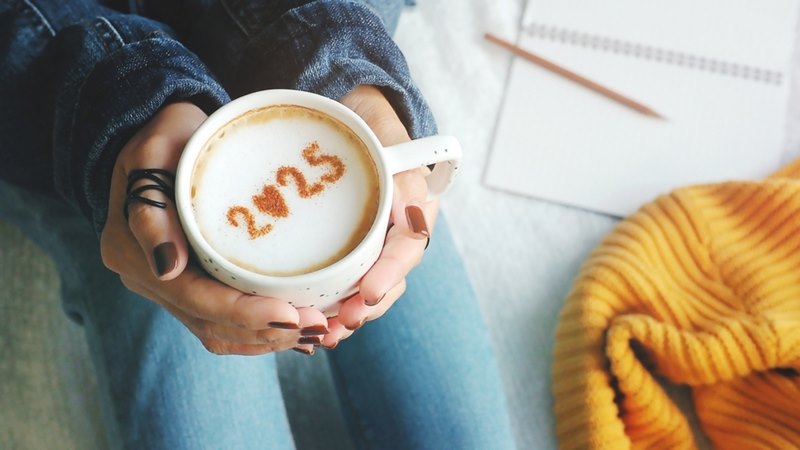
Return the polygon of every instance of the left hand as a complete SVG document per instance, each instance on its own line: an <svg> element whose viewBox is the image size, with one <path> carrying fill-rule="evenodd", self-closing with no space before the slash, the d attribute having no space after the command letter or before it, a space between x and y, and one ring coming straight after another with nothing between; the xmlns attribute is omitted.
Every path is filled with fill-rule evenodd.
<svg viewBox="0 0 800 450"><path fill-rule="evenodd" d="M218 354L257 355L294 348L303 337L320 334L327 324L324 314L312 308L296 309L285 300L245 294L212 278L199 267L189 263L189 249L173 201L159 192L148 191L148 199L166 202L167 208L158 208L139 202L127 206L128 218L123 213L129 175L133 169L154 168L175 172L181 154L188 139L207 117L199 107L187 102L176 102L163 107L126 143L116 160L111 180L108 215L100 243L103 262L110 269L119 274L122 282L127 288L155 302L183 323L186 328L196 336L208 351Z"/></svg>
<svg viewBox="0 0 800 450"><path fill-rule="evenodd" d="M387 234L383 249L377 261L361 280L358 293L352 297L343 301L338 316L328 320L329 333L323 337L322 345L327 348L333 348L342 340L348 337L365 323L381 317L405 291L406 285L405 277L421 260L439 209L438 201L426 202L427 186L424 178L428 169L414 169L394 175L394 195L390 220L392 225ZM339 101L364 119L384 146L390 146L411 140L407 130L382 92L374 86L360 85Z"/></svg>

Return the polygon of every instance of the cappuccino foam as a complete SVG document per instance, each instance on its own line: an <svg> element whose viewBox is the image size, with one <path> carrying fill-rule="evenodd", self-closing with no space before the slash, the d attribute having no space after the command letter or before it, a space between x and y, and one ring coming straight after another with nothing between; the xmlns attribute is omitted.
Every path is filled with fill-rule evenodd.
<svg viewBox="0 0 800 450"><path fill-rule="evenodd" d="M294 105L276 105L245 113L225 125L207 142L196 163L192 177L192 205L196 221L205 240L228 261L253 272L276 276L288 276L311 272L331 265L351 252L366 236L377 214L379 198L379 186L377 170L366 146L356 134L336 119L316 110Z"/></svg>

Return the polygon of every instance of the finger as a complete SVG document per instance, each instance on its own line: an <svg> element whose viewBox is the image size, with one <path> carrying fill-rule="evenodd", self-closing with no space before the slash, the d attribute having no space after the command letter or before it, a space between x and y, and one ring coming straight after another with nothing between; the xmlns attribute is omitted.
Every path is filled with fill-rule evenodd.
<svg viewBox="0 0 800 450"><path fill-rule="evenodd" d="M374 307L366 306L363 302L363 298L357 295L352 297L343 303L338 316L329 318L328 325L331 332L324 336L321 345L330 350L336 348L340 342L350 337L367 322L378 319L384 315L389 309L402 295L407 287L404 279L401 283L388 291L386 300L379 305Z"/></svg>
<svg viewBox="0 0 800 450"><path fill-rule="evenodd" d="M174 202L174 196L158 189L174 190L174 178L158 173L126 185L126 196L132 191L135 196L129 199L126 210L131 231L142 249L153 273L161 280L170 280L175 278L183 271L188 261L188 246L180 224ZM147 138L131 140L120 154L124 179L129 183L144 169L164 170L174 176L182 150L190 137L205 117L204 112L193 106L180 103L166 106L157 114L157 120L153 121L152 129L142 135ZM147 202L149 201L164 205L163 209Z"/></svg>
<svg viewBox="0 0 800 450"><path fill-rule="evenodd" d="M415 169L399 173L394 176L395 192L392 201L392 210L391 219L394 225L405 231L406 235L418 240L423 240L429 237L432 229L424 207L427 195L427 185L425 181L423 169Z"/></svg>
<svg viewBox="0 0 800 450"><path fill-rule="evenodd" d="M306 345L317 346L321 344L323 337L329 333L328 325L328 321L322 312L314 308L301 308L297 310L299 317L299 323L301 327L299 337L297 343L301 345Z"/></svg>
<svg viewBox="0 0 800 450"><path fill-rule="evenodd" d="M190 330L202 341L213 340L252 345L265 345L270 347L274 351L279 351L289 349L296 345L298 338L298 332L278 329L248 330L226 326L196 318L189 317L184 323L188 321ZM176 316L180 314L179 312L174 312Z"/></svg>
<svg viewBox="0 0 800 450"><path fill-rule="evenodd" d="M123 161L124 178L128 180L126 196L136 194L134 198L129 197L125 212L128 214L128 224L132 233L143 251L152 271L157 278L164 280L175 279L185 267L188 261L188 249L185 237L181 228L174 202L174 196L156 189L174 189L174 180L162 174L153 174L154 179L142 178L137 180L133 177L143 169L159 169L174 174L177 166L178 155L183 146L164 140L149 139L138 148L138 152ZM149 204L148 201L161 203L165 208Z"/></svg>
<svg viewBox="0 0 800 450"><path fill-rule="evenodd" d="M393 199L393 210L394 224L388 232L382 253L374 265L362 279L360 289L368 305L375 305L381 302L386 292L400 282L420 262L429 239L438 209L438 202L434 201L420 204L420 200L428 193L421 170L413 170L395 175L396 194ZM402 219L398 218L402 213Z"/></svg>
<svg viewBox="0 0 800 450"><path fill-rule="evenodd" d="M313 345L299 345L297 346L292 348L292 350L305 355L308 356L313 356L317 348Z"/></svg>
<svg viewBox="0 0 800 450"><path fill-rule="evenodd" d="M274 352L276 351L269 345L254 345L230 342L226 341L209 340L207 341L201 341L204 347L210 352L219 355L231 355L252 356L256 356Z"/></svg>
<svg viewBox="0 0 800 450"><path fill-rule="evenodd" d="M254 330L245 330L226 326L196 318L191 319L192 324L190 328L193 332L201 341L210 340L217 340L232 343L255 345L262 345L270 347L272 351L279 351L289 349L295 346L298 340L298 331L293 331L274 329Z"/></svg>
<svg viewBox="0 0 800 450"><path fill-rule="evenodd" d="M321 345L323 339L329 332L327 319L322 312L314 308L301 308L297 310L300 320L300 336L292 350L308 356L313 356L317 347Z"/></svg>
<svg viewBox="0 0 800 450"><path fill-rule="evenodd" d="M330 331L327 335L325 335L322 341L322 346L329 350L333 349L338 345L340 341L350 336L353 332L345 328L339 320L338 316L329 318L328 323L328 327Z"/></svg>
<svg viewBox="0 0 800 450"><path fill-rule="evenodd" d="M342 305L337 319L342 324L344 328L351 331L355 331L361 328L366 322L378 319L388 311L406 290L406 283L403 278L400 282L386 292L384 300L375 306L369 306L364 303L363 298L358 294L345 301Z"/></svg>
<svg viewBox="0 0 800 450"><path fill-rule="evenodd" d="M273 328L300 329L300 318L297 310L285 301L273 298L245 294L209 277L203 272L190 265L179 277L173 280L158 284L154 288L162 298L188 315L219 324L252 330Z"/></svg>
<svg viewBox="0 0 800 450"><path fill-rule="evenodd" d="M117 164L114 169L111 186L107 219L101 235L101 254L104 264L111 270L121 275L141 280L145 278L155 280L146 257L142 258L141 248L132 233L123 213L124 200L127 181L121 164Z"/></svg>
<svg viewBox="0 0 800 450"><path fill-rule="evenodd" d="M377 305L383 301L387 292L403 280L414 267L420 263L423 256L426 240L421 241L411 238L397 226L393 226L387 234L383 249L378 259L365 275L359 284L359 290L368 305Z"/></svg>
<svg viewBox="0 0 800 450"><path fill-rule="evenodd" d="M403 279L386 293L385 299L376 306L368 307L367 316L367 321L371 321L376 320L383 316L396 302L405 292L407 285L405 279Z"/></svg>
<svg viewBox="0 0 800 450"><path fill-rule="evenodd" d="M184 269L188 261L188 248L186 240L180 225L174 202L171 197L155 190L148 190L137 195L139 197L165 205L165 209L135 199L128 204L127 211L129 215L128 222L131 231L144 254L154 275L161 280L171 280L178 276ZM142 180L132 184L132 189L147 189L155 185L149 180Z"/></svg>
<svg viewBox="0 0 800 450"><path fill-rule="evenodd" d="M370 307L365 304L363 295L359 292L342 302L340 308L339 313L337 318L339 323L341 323L346 330L354 331L360 328L367 320Z"/></svg>
<svg viewBox="0 0 800 450"><path fill-rule="evenodd" d="M205 345L211 341L218 341L233 344L245 344L269 347L271 351L280 351L293 347L297 339L297 332L277 329L253 330L247 330L226 326L189 316L168 303L163 307L177 318Z"/></svg>

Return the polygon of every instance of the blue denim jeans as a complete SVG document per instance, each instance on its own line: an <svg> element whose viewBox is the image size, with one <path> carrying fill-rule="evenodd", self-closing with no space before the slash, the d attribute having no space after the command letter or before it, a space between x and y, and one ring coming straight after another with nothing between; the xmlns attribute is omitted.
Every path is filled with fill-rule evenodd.
<svg viewBox="0 0 800 450"><path fill-rule="evenodd" d="M256 357L218 356L206 352L198 340L176 320L156 304L125 289L118 277L101 264L97 239L86 219L61 201L0 181L0 218L16 224L54 259L62 281L63 306L68 316L83 326L105 403L109 441L135 449L292 449L294 443L279 382L274 354ZM382 449L514 449L509 414L487 329L444 220L440 220L423 263L409 275L407 292L384 317L368 324L328 354L342 412L357 448Z"/></svg>

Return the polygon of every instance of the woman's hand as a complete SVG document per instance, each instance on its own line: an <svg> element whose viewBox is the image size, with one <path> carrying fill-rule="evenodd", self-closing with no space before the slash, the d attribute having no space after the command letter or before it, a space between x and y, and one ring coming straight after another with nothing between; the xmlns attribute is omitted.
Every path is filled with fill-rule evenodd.
<svg viewBox="0 0 800 450"><path fill-rule="evenodd" d="M211 278L199 268L189 264L188 244L181 228L173 202L156 191L147 191L144 195L154 200L167 202L167 209L161 209L141 203L130 203L128 221L124 218L123 209L128 175L132 170L153 168L164 169L174 173L185 143L207 116L191 103L175 103L165 107L126 144L117 159L112 178L107 221L101 237L101 250L105 265L120 275L122 282L131 290L156 302L181 321L212 352L219 354L239 354L254 355L294 348L307 353L313 353L315 343L322 337L322 345L331 348L366 322L381 317L405 291L405 276L420 262L438 211L438 202L425 202L427 191L423 170L408 171L394 176L395 186L390 228L380 258L361 280L359 293L343 302L338 316L327 321L320 312L312 308L295 309L287 301L244 294ZM410 140L407 131L391 106L379 90L371 86L359 86L340 101L363 117L384 145L393 145Z"/></svg>
<svg viewBox="0 0 800 450"><path fill-rule="evenodd" d="M323 314L312 308L296 309L283 300L245 294L211 278L201 269L190 264L187 242L180 225L174 203L160 192L148 189L143 195L154 200L166 202L168 208L162 209L139 202L129 204L129 220L125 219L123 211L128 175L134 169L162 168L174 174L184 145L207 116L192 103L176 103L166 106L126 144L117 159L112 176L107 222L101 235L101 252L105 265L118 274L127 288L159 304L183 323L212 353L254 355L295 348L308 352L314 347L303 342L316 342L327 329L327 323ZM369 292L372 296L384 286L376 282ZM143 179L135 187L149 182Z"/></svg>
<svg viewBox="0 0 800 450"><path fill-rule="evenodd" d="M426 202L427 186L424 177L427 169L418 169L400 173L394 176L395 191L392 208L391 223L381 255L377 261L361 280L358 294L342 302L338 316L327 320L330 331L324 338L322 344L327 348L333 348L343 339L347 338L367 321L375 320L383 315L405 291L405 277L421 260L438 212L438 201ZM408 133L394 110L380 90L373 86L362 85L357 87L339 101L362 117L385 147L411 140Z"/></svg>

